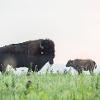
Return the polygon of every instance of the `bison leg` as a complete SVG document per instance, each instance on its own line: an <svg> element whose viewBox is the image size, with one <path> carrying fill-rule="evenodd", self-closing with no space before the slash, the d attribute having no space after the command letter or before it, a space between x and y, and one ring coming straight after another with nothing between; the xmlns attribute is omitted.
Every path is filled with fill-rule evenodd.
<svg viewBox="0 0 100 100"><path fill-rule="evenodd" d="M93 69L90 69L89 71L92 76L93 74Z"/></svg>
<svg viewBox="0 0 100 100"><path fill-rule="evenodd" d="M0 66L0 71L3 72L3 67L1 63Z"/></svg>
<svg viewBox="0 0 100 100"><path fill-rule="evenodd" d="M35 72L33 71L38 72L38 66L36 65L32 67L32 71Z"/></svg>
<svg viewBox="0 0 100 100"><path fill-rule="evenodd" d="M78 71L79 76L81 73L82 75L82 70L81 69L79 70Z"/></svg>
<svg viewBox="0 0 100 100"><path fill-rule="evenodd" d="M6 68L6 67L8 67L3 64L1 64L1 71L3 74L6 70Z"/></svg>
<svg viewBox="0 0 100 100"><path fill-rule="evenodd" d="M32 66L33 64L31 62L28 68L28 72L31 72L32 70Z"/></svg>
<svg viewBox="0 0 100 100"><path fill-rule="evenodd" d="M32 72L37 71L37 65L33 64L35 63L30 63L30 66L28 68L28 72L34 71Z"/></svg>

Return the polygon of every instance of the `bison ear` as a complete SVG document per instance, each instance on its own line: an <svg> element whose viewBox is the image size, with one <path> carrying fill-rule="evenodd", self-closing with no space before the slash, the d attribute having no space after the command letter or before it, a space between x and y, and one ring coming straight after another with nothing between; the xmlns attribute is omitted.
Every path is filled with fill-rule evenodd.
<svg viewBox="0 0 100 100"><path fill-rule="evenodd" d="M70 59L69 61L72 65L73 62L74 61Z"/></svg>
<svg viewBox="0 0 100 100"><path fill-rule="evenodd" d="M44 49L44 48L41 44L40 42L40 48L43 49Z"/></svg>

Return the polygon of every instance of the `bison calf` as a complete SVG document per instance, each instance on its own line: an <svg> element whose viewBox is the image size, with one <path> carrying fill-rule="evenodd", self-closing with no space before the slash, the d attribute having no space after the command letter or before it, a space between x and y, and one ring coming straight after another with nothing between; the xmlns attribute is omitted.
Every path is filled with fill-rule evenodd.
<svg viewBox="0 0 100 100"><path fill-rule="evenodd" d="M94 69L97 67L96 63L94 63L96 62L90 59L76 59L74 60L69 60L66 65L66 67L70 67L70 66L74 68L74 69L78 71L79 74L82 73L83 69L85 71L87 71L89 70L90 74L92 74Z"/></svg>

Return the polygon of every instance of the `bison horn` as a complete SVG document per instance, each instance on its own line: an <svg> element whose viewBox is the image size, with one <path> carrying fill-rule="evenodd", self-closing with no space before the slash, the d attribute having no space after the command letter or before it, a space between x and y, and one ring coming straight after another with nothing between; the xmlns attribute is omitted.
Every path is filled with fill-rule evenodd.
<svg viewBox="0 0 100 100"><path fill-rule="evenodd" d="M41 44L40 42L40 48L43 49L44 49L44 48Z"/></svg>

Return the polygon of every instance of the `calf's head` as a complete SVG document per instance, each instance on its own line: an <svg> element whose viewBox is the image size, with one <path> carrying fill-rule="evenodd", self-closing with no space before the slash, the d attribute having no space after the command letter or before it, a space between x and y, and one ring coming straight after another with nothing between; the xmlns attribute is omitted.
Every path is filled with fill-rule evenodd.
<svg viewBox="0 0 100 100"><path fill-rule="evenodd" d="M66 65L66 67L74 66L73 65L73 60L69 60Z"/></svg>

